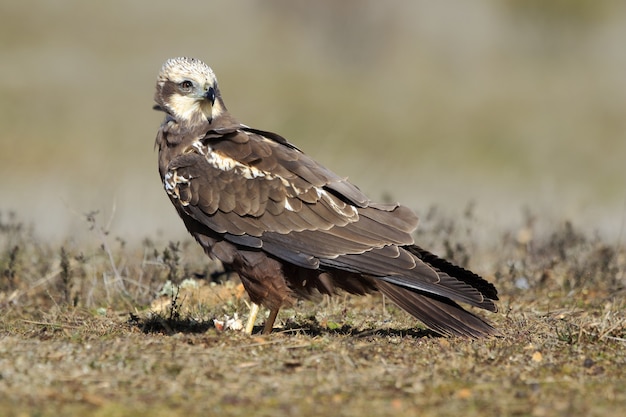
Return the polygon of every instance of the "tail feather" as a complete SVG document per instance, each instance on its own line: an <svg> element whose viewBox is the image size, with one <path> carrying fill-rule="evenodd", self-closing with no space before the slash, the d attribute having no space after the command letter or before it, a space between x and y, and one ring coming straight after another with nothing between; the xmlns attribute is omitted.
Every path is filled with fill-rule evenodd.
<svg viewBox="0 0 626 417"><path fill-rule="evenodd" d="M494 300L498 300L497 291L495 286L475 273L453 264L446 260L438 257L416 245L412 245L403 247L421 260L432 267L438 272L442 272L459 280L471 286L480 292L487 299Z"/></svg>
<svg viewBox="0 0 626 417"><path fill-rule="evenodd" d="M388 297L400 307L421 321L430 328L443 335L478 338L498 334L497 330L484 320L477 316L465 310L453 301L443 297L438 297L431 294L425 295L419 292L392 284L388 282L377 280L376 284L379 290Z"/></svg>
<svg viewBox="0 0 626 417"><path fill-rule="evenodd" d="M484 299L480 302L469 302L472 305L495 312L497 308L494 301L498 299L496 288L486 280L470 271L455 265L415 245L404 246L404 248L434 270L441 277L438 285L442 287L440 292L427 292L398 280L394 281L388 279L376 280L376 284L379 290L402 308L432 329L444 335L471 337L476 338L498 334L497 330L486 321L474 314L464 309L454 301L448 298L448 290L452 290L462 283L466 286L464 290L462 286L458 290L464 292L470 289L481 294ZM462 297L452 297L459 301L467 301Z"/></svg>

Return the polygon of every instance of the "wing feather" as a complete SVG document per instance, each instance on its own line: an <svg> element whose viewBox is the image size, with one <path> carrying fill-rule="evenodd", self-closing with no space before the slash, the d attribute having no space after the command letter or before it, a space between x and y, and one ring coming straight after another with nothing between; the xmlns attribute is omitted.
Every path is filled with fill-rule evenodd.
<svg viewBox="0 0 626 417"><path fill-rule="evenodd" d="M368 207L369 201L356 187L320 165L294 147L287 146L251 131L222 129L210 132L169 163L168 170L175 178L181 178L170 196L179 209L216 232L238 236L249 235L257 237L285 253L307 253L315 257L335 257L346 254L355 254L393 244L409 244L413 242L410 234L416 226L417 217L409 210L397 205ZM209 152L216 152L223 165L218 165L209 158ZM258 247L258 241L239 239L237 243Z"/></svg>

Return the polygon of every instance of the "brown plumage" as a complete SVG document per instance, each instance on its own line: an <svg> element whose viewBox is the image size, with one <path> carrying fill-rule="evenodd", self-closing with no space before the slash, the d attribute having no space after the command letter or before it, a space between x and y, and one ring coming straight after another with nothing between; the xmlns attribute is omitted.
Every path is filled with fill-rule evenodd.
<svg viewBox="0 0 626 417"><path fill-rule="evenodd" d="M494 328L484 320L462 308L458 302L496 312L497 291L494 286L474 273L451 264L415 245L411 235L419 221L414 213L401 205L372 203L357 187L316 162L279 135L251 128L239 123L227 112L212 70L201 61L190 58L173 58L164 63L157 81L155 99L158 108L167 114L155 141L159 151L159 170L166 191L188 230L210 256L217 258L237 272L253 303L266 306L272 312L264 330L270 331L279 308L318 293L331 295L340 289L359 295L380 291L405 310L441 334L478 337L496 333Z"/></svg>

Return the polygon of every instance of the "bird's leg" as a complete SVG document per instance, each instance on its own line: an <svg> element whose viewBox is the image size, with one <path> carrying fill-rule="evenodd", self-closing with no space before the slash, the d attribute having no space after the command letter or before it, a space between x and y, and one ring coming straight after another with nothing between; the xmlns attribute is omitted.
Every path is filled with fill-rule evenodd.
<svg viewBox="0 0 626 417"><path fill-rule="evenodd" d="M279 307L277 308L272 308L268 317L265 323L263 334L267 335L271 333L273 328L274 323L276 319L277 315L279 311Z"/></svg>
<svg viewBox="0 0 626 417"><path fill-rule="evenodd" d="M253 330L254 324L259 311L259 305L255 303L251 302L249 319L245 327L245 333L249 335L251 335Z"/></svg>

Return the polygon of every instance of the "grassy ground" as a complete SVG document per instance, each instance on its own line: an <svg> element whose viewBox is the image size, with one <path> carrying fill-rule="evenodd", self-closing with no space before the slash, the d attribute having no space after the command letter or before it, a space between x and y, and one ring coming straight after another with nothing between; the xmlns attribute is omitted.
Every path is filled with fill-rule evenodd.
<svg viewBox="0 0 626 417"><path fill-rule="evenodd" d="M484 340L442 339L425 330L403 312L378 297L337 297L299 304L296 308L282 311L273 335L249 337L233 330L217 329L213 320L236 322L247 317L246 301L234 279L206 260L191 242L175 243L146 241L135 249L109 234L94 216L88 218L94 237L92 248L48 244L37 239L34 232L12 215L0 216L0 335L0 415L8 416L96 415L101 416L268 415L514 415L551 416L555 415L622 416L626 408L626 322L624 311L625 249L578 232L574 224L565 223L540 236L529 221L525 229L502 232L489 247L473 245L473 216L454 221L432 211L418 240L493 280L501 291L500 313L489 316L503 336ZM168 279L182 287L164 286Z"/></svg>

